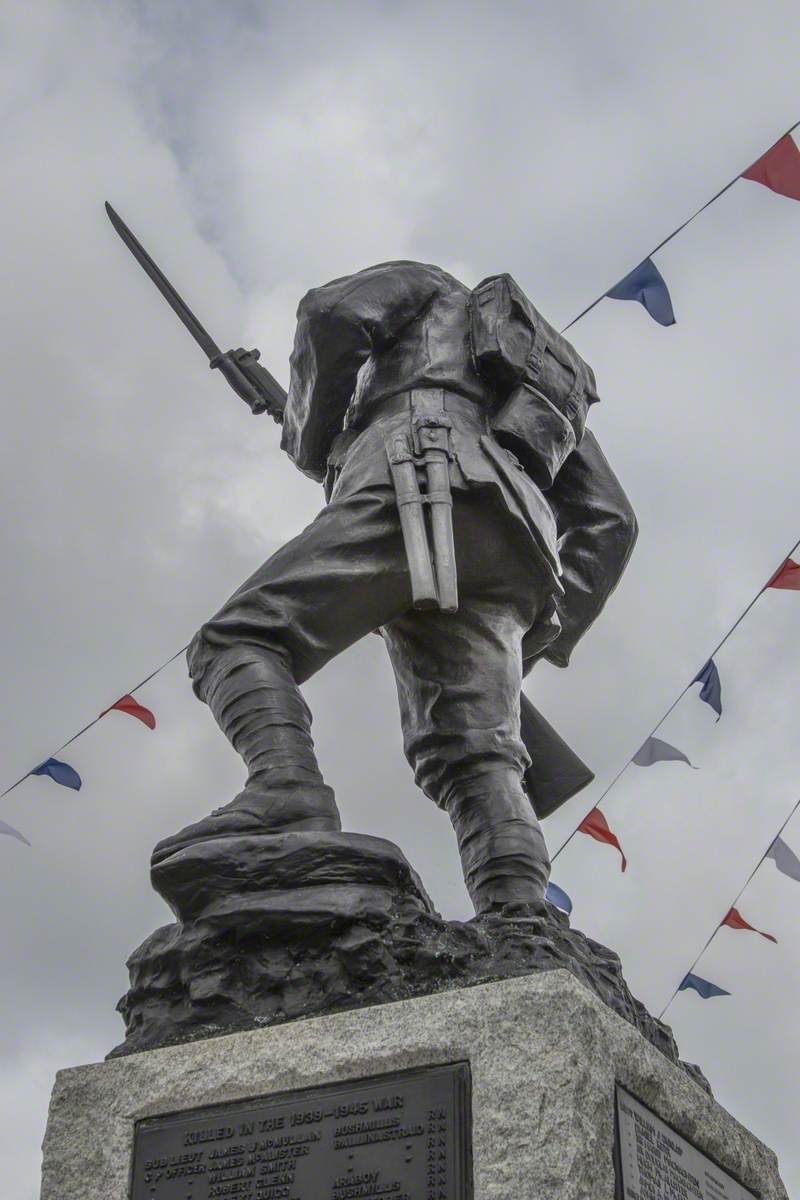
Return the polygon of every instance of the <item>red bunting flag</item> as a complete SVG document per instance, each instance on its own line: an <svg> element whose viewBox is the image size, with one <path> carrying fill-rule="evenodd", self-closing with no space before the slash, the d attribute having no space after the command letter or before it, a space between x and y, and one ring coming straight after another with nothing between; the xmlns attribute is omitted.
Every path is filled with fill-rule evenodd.
<svg viewBox="0 0 800 1200"><path fill-rule="evenodd" d="M796 200L800 200L800 151L791 134L786 134L761 157L744 172L741 177L762 184L777 193Z"/></svg>
<svg viewBox="0 0 800 1200"><path fill-rule="evenodd" d="M593 808L579 825L578 830L601 842L606 843L616 848L620 853L622 861L621 866L622 871L626 871L627 861L617 837L612 833L604 816L598 808Z"/></svg>
<svg viewBox="0 0 800 1200"><path fill-rule="evenodd" d="M119 711L135 717L151 729L155 729L156 725L156 719L152 711L138 703L131 695L126 694L101 714L102 717L112 710Z"/></svg>
<svg viewBox="0 0 800 1200"><path fill-rule="evenodd" d="M768 583L766 587L789 590L796 590L800 591L800 564L794 562L791 558L787 558L780 568Z"/></svg>
<svg viewBox="0 0 800 1200"><path fill-rule="evenodd" d="M743 918L736 908L731 908L721 923L721 926L726 926L736 930L740 930L757 932L761 936L770 941L777 944L777 939L772 935L756 929Z"/></svg>

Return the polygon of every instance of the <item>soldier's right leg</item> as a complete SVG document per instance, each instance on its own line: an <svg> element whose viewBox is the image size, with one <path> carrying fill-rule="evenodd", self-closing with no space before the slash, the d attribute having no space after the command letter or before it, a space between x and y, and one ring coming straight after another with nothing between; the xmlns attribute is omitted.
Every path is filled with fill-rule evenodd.
<svg viewBox="0 0 800 1200"><path fill-rule="evenodd" d="M543 901L550 866L544 839L530 800L523 787L523 774L530 761L520 737L521 641L530 619L504 597L468 598L456 614L417 612L404 614L383 630L398 686L406 753L421 789L450 815L456 834L466 885L478 914L511 903L535 903ZM527 592L535 604L535 587Z"/></svg>
<svg viewBox="0 0 800 1200"><path fill-rule="evenodd" d="M190 646L188 658L195 693L208 704L219 726L245 761L249 774L243 791L229 804L163 842L155 850L159 858L197 840L245 832L291 830L339 830L340 823L332 789L326 786L316 760L311 733L311 715L298 687L338 652L411 607L410 588L394 494L390 486L377 483L330 505L301 533L270 558L201 629Z"/></svg>

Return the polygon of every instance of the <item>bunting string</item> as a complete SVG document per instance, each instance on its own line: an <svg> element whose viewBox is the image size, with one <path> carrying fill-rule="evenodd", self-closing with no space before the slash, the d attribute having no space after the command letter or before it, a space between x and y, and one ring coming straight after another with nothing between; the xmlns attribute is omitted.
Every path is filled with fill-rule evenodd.
<svg viewBox="0 0 800 1200"><path fill-rule="evenodd" d="M116 705L112 705L90 721L68 739L59 747L39 766L27 772L0 793L0 798L5 797L32 775L39 773L51 773L43 771L45 767L52 762L57 762L56 756L82 736L112 710ZM153 679L188 649L188 644L177 651L126 693L122 699L126 700L133 697L135 693ZM57 764L63 766L67 764Z"/></svg>
<svg viewBox="0 0 800 1200"><path fill-rule="evenodd" d="M659 1014L659 1020L663 1019L666 1012L680 991L695 984L685 984L687 980L710 946L720 929L727 924L734 928L754 928L741 920L736 906L759 869L767 858L771 856L771 852L800 806L799 798L778 830L769 843L734 899L725 917L715 928L692 963L688 971L668 1000ZM711 994L730 994L710 985L715 989ZM773 941L777 940L771 935L761 934Z"/></svg>
<svg viewBox="0 0 800 1200"><path fill-rule="evenodd" d="M628 282L637 283L641 281L632 279L636 273L647 264L650 270L655 272L657 279L649 279L651 286L655 284L657 292L659 281L670 305L667 313L655 315L655 319L666 325L673 324L674 320L666 287L652 261L653 256L671 241L708 208L716 202L742 178L751 178L758 182L763 182L768 186L774 186L759 175L749 174L757 164L754 164L744 172L740 172L707 201L657 244L634 270L619 283L596 298L564 327L559 331L563 334L590 312L606 297L621 299L639 299L639 295L625 294L611 295ZM759 163L784 142L800 125L799 120L774 142ZM671 318L662 320L662 315ZM649 305L644 305L650 312Z"/></svg>
<svg viewBox="0 0 800 1200"><path fill-rule="evenodd" d="M800 544L798 539L783 559L780 565L757 592L708 657L705 667L686 685L660 718L638 749L624 764L608 785L594 805L553 855L551 861L555 861L578 833L585 831L583 827L632 764L648 766L657 761L679 760L693 766L682 752L654 736L694 684L702 681L701 698L710 703L708 695L702 696L708 684L702 677L706 675L709 665L713 666L713 659L738 628L765 591L771 587L790 587L800 590L800 570L792 559ZM714 699L719 699L714 686L711 694ZM716 704L712 704L716 712L721 710ZM784 576L789 579L790 583L783 583ZM713 677L717 683L719 676Z"/></svg>

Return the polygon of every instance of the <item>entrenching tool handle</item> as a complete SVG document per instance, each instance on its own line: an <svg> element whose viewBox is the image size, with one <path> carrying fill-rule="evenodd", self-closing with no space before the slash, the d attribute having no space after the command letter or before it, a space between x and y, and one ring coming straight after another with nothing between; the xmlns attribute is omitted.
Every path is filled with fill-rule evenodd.
<svg viewBox="0 0 800 1200"><path fill-rule="evenodd" d="M439 605L443 613L455 613L458 609L458 597L452 514L452 497L450 489L448 457L445 451L429 451L426 456L427 486L426 498L430 508L434 559Z"/></svg>
<svg viewBox="0 0 800 1200"><path fill-rule="evenodd" d="M428 543L422 500L414 461L405 438L400 436L387 442L387 452L394 488L410 577L413 607L417 609L434 609L438 607L437 591Z"/></svg>
<svg viewBox="0 0 800 1200"><path fill-rule="evenodd" d="M457 571L455 556L452 513L453 506L449 470L449 419L443 415L423 415L415 420L414 427L415 448L421 457L426 469L426 491L425 500L430 509L434 567L439 607L443 613L455 613L458 609Z"/></svg>

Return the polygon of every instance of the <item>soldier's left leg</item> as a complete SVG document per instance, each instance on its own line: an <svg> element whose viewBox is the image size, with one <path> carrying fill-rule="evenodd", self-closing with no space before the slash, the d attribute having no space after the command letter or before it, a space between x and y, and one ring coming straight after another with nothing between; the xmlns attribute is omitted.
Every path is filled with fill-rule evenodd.
<svg viewBox="0 0 800 1200"><path fill-rule="evenodd" d="M160 843L155 854L160 858L198 840L251 832L339 830L340 823L332 789L325 784L316 759L311 733L311 715L298 687L336 654L410 606L411 596L396 505L391 487L379 482L329 504L307 528L260 567L193 639L188 656L195 694L208 705L219 726L243 758L248 772L244 789L228 804Z"/></svg>
<svg viewBox="0 0 800 1200"><path fill-rule="evenodd" d="M520 737L521 640L530 622L528 594L525 613L505 598L497 596L465 599L457 614L407 613L383 630L396 678L403 726L405 750L420 788L451 816L458 841L465 881L477 912L485 912L509 902L541 902L549 876L549 861L542 833L523 784L523 772L531 763Z"/></svg>

